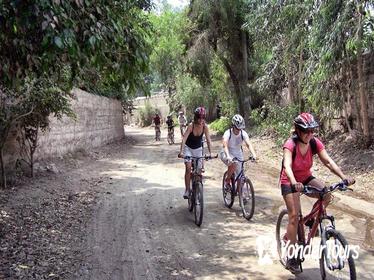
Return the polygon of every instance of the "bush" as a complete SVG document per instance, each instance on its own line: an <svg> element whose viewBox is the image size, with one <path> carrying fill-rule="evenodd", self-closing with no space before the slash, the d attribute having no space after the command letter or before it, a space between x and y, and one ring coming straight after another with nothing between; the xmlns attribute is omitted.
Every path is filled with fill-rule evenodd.
<svg viewBox="0 0 374 280"><path fill-rule="evenodd" d="M149 102L146 102L145 107L140 109L139 114L140 121L140 125L144 127L144 126L148 126L152 124L153 116L157 113L161 114L160 113L159 109L157 108L152 107Z"/></svg>
<svg viewBox="0 0 374 280"><path fill-rule="evenodd" d="M221 117L221 118L216 120L209 125L210 128L216 131L220 134L222 134L228 129L231 127L231 119L230 119L226 117Z"/></svg>
<svg viewBox="0 0 374 280"><path fill-rule="evenodd" d="M282 143L289 137L290 137L293 126L293 118L297 115L298 111L298 107L294 105L283 107L269 102L265 102L264 106L261 108L253 110L251 113L250 119L251 119L259 131L266 132L270 131L274 132L277 137L277 142Z"/></svg>

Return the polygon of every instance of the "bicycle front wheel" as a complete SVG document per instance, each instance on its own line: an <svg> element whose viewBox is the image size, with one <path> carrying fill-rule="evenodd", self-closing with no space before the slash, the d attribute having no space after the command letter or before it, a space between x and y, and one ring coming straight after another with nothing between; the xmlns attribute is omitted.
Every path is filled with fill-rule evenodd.
<svg viewBox="0 0 374 280"><path fill-rule="evenodd" d="M320 267L321 277L323 280L328 279L348 279L353 280L357 279L355 265L351 250L350 250L347 242L341 233L332 228L323 231L321 238L321 244L322 252L320 260Z"/></svg>
<svg viewBox="0 0 374 280"><path fill-rule="evenodd" d="M230 187L226 186L225 180L227 175L227 171L226 171L223 176L222 183L222 187L223 197L224 203L226 207L231 208L234 202L234 193L232 190L234 182L232 182L232 186Z"/></svg>
<svg viewBox="0 0 374 280"><path fill-rule="evenodd" d="M280 261L283 266L286 267L287 260L286 245L288 240L287 235L287 228L289 219L288 215L288 211L286 209L282 210L278 217L277 223L276 226L276 235L277 249Z"/></svg>
<svg viewBox="0 0 374 280"><path fill-rule="evenodd" d="M198 182L197 184L196 182L194 200L195 203L194 208L195 223L198 227L199 226L202 224L203 218L203 210L204 206L203 193L203 186L201 182Z"/></svg>
<svg viewBox="0 0 374 280"><path fill-rule="evenodd" d="M245 181L241 188L239 195L239 200L243 215L247 220L251 219L254 213L255 203L254 188L252 183L248 177Z"/></svg>

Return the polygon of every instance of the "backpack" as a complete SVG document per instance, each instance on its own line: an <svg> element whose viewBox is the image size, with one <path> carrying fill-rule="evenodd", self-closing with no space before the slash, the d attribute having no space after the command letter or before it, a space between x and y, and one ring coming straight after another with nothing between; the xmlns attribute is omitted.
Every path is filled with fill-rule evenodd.
<svg viewBox="0 0 374 280"><path fill-rule="evenodd" d="M243 133L242 129L240 130L241 136L242 141L244 141ZM231 130L233 129L230 129L230 133L229 140L231 139L231 132L232 134Z"/></svg>

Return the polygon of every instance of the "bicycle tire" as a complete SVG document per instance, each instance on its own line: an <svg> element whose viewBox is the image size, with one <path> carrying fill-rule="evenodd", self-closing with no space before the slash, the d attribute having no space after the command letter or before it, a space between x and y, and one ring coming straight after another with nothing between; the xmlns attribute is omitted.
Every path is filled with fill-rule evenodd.
<svg viewBox="0 0 374 280"><path fill-rule="evenodd" d="M227 171L226 171L223 176L222 183L222 190L224 203L226 207L231 208L233 205L235 197L233 192L232 189L233 183L231 186L231 190L229 191L226 190L225 184L225 180L227 175Z"/></svg>
<svg viewBox="0 0 374 280"><path fill-rule="evenodd" d="M323 230L321 237L321 244L322 252L321 257L319 262L320 264L320 269L321 277L323 280L328 279L335 279L335 277L327 275L326 271L331 271L327 266L325 261L327 252L326 241L330 239L332 236L336 241L337 239L344 248L345 251L347 249L348 243L342 234L333 228L330 228L326 230ZM349 252L348 260L349 276L350 277L346 279L356 280L357 279L356 274L356 270L354 260L352 256L352 252L351 251L349 250L344 252ZM345 268L346 266L342 267Z"/></svg>
<svg viewBox="0 0 374 280"><path fill-rule="evenodd" d="M254 188L252 183L248 177L245 181L241 188L239 195L239 200L243 215L247 220L250 220L253 216L255 207L255 203Z"/></svg>
<svg viewBox="0 0 374 280"><path fill-rule="evenodd" d="M189 212L192 212L194 208L194 195L195 191L192 182L191 185L190 192L191 192L188 199L188 208Z"/></svg>
<svg viewBox="0 0 374 280"><path fill-rule="evenodd" d="M285 267L286 267L287 258L285 257L283 257L282 250L282 242L284 242L284 238L283 237L286 232L284 232L284 228L282 226L282 221L284 224L286 220L288 224L288 211L285 209L283 209L278 216L276 227L276 235L277 249L280 263ZM283 229L281 233L281 228Z"/></svg>
<svg viewBox="0 0 374 280"><path fill-rule="evenodd" d="M203 219L204 206L203 191L203 186L201 182L197 182L195 187L194 204L194 209L195 223L197 226L201 226Z"/></svg>

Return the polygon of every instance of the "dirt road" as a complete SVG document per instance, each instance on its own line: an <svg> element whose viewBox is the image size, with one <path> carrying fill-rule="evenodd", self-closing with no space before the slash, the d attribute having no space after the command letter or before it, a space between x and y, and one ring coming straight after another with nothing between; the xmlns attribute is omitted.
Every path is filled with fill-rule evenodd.
<svg viewBox="0 0 374 280"><path fill-rule="evenodd" d="M87 230L88 242L88 264L79 279L246 279L320 279L318 261L312 260L304 262L304 272L296 277L283 268L275 259L272 264L260 265L256 248L256 240L259 236L274 240L276 219L283 202L276 186L276 173L267 167L266 161L255 164L249 164L247 174L253 179L256 198L256 206L254 218L249 222L242 217L237 200L232 209L226 209L222 201L221 182L224 166L219 160L211 161L206 164L204 191L205 199L204 221L200 228L194 225L192 214L187 211L187 202L182 199L184 166L182 161L176 158L180 144L169 146L166 141L164 131L160 142L153 141L153 130L126 127L126 136L134 138L136 142L129 150L121 152L114 156L100 160L95 164L97 172L103 177L110 178L101 186L105 192L97 206L90 225ZM355 261L360 279L374 279L374 249L371 244L372 232L367 230L367 217L344 212L337 205L330 208L335 215L337 227L347 238L350 243L361 246L359 259ZM214 151L218 152L220 145L219 141L214 141ZM307 209L311 208L312 202L308 200L303 202ZM255 147L262 143L254 142Z"/></svg>

